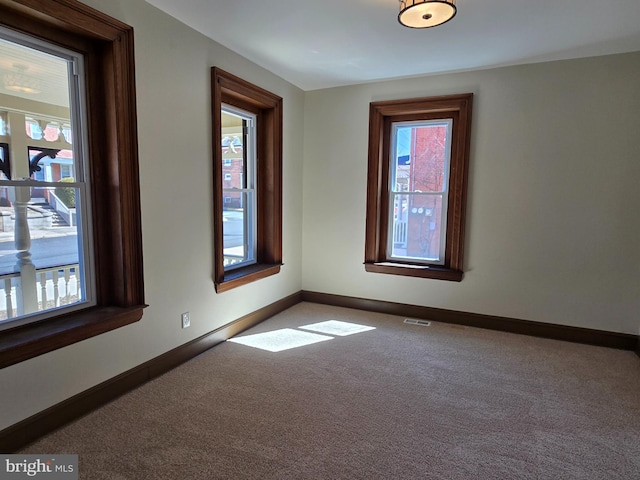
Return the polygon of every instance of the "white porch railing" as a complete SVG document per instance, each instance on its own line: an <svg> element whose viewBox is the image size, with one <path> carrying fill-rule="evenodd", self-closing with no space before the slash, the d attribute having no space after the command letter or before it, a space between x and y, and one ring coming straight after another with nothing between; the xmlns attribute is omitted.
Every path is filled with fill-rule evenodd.
<svg viewBox="0 0 640 480"><path fill-rule="evenodd" d="M244 261L244 257L240 256L228 255L224 255L223 258L223 266L225 267L233 265L241 262Z"/></svg>
<svg viewBox="0 0 640 480"><path fill-rule="evenodd" d="M405 221L395 221L394 224L393 241L395 246L406 247L407 243L407 229L408 223Z"/></svg>
<svg viewBox="0 0 640 480"><path fill-rule="evenodd" d="M81 295L79 288L79 264L71 264L62 266L36 269L36 291L39 311L57 307L75 302ZM0 320L13 318L17 316L17 291L20 287L20 273L12 273L0 276Z"/></svg>

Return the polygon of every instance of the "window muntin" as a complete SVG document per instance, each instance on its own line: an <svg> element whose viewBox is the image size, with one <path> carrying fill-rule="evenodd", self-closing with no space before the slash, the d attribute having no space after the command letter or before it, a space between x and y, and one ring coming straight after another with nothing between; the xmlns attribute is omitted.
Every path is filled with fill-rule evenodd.
<svg viewBox="0 0 640 480"><path fill-rule="evenodd" d="M231 270L256 263L256 232L257 228L256 179L256 133L255 128L256 118L254 114L223 104L222 111L222 149L223 165L227 166L226 160L231 160L232 172L225 172L222 193L224 198L223 213L223 250L225 259L224 270Z"/></svg>
<svg viewBox="0 0 640 480"><path fill-rule="evenodd" d="M389 202L388 206L389 224L387 243L387 259L417 263L444 265L445 259L446 232L452 120L441 120L406 122L392 122L391 132Z"/></svg>
<svg viewBox="0 0 640 480"><path fill-rule="evenodd" d="M91 230L89 170L84 154L86 150L83 58L81 54L5 29L0 29L0 59L9 66L9 73L5 74L2 97L12 106L0 104L5 125L3 141L6 145L7 159L3 158L3 174L0 178L0 199L2 219L0 238L0 331L95 304ZM67 226L54 227L52 217L60 218ZM72 174L63 180L63 172Z"/></svg>

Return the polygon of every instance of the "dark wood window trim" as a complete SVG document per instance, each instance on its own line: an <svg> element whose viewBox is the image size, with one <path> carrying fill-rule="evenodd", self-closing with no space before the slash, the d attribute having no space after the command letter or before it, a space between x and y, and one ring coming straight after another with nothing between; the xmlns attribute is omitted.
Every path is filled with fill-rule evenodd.
<svg viewBox="0 0 640 480"><path fill-rule="evenodd" d="M92 208L96 282L96 306L0 332L0 368L5 367L137 321L142 317L144 302L137 140L136 100L134 70L133 28L75 0L0 0L0 25L84 54L87 74L87 111L93 197Z"/></svg>
<svg viewBox="0 0 640 480"><path fill-rule="evenodd" d="M365 251L365 271L372 272L455 281L461 281L463 276L463 261L466 199L473 93L447 96L375 102L370 103L369 145L366 236ZM398 262L387 258L387 242L389 191L391 128L393 122L440 119L453 119L450 176L448 202L445 259L444 265L429 265Z"/></svg>
<svg viewBox="0 0 640 480"><path fill-rule="evenodd" d="M213 197L214 281L218 293L279 273L282 263L282 98L214 66L211 71L212 77L213 176ZM255 264L233 270L224 271L222 214L223 210L222 169L223 164L222 153L221 118L222 104L233 106L256 115L257 143L257 183L256 187L257 203L257 260Z"/></svg>

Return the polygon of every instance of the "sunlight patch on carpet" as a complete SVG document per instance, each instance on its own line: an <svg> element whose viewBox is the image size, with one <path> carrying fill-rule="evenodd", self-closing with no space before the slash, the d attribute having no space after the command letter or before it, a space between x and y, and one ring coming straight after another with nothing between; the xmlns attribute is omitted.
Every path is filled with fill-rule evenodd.
<svg viewBox="0 0 640 480"><path fill-rule="evenodd" d="M376 329L373 327L335 320L329 320L327 321L311 324L299 327L299 328L336 336L346 336Z"/></svg>
<svg viewBox="0 0 640 480"><path fill-rule="evenodd" d="M307 332L303 332L289 328L285 328L268 332L231 338L228 341L273 352L278 352L333 339L332 337Z"/></svg>

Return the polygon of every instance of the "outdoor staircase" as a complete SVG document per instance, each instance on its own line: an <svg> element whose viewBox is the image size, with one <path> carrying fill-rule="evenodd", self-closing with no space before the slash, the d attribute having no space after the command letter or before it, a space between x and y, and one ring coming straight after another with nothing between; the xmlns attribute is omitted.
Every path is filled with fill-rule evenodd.
<svg viewBox="0 0 640 480"><path fill-rule="evenodd" d="M47 203L38 203L37 206L42 209L48 211L52 213L52 227L65 227L69 226L65 219L59 215L57 211Z"/></svg>

